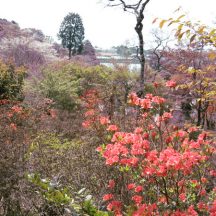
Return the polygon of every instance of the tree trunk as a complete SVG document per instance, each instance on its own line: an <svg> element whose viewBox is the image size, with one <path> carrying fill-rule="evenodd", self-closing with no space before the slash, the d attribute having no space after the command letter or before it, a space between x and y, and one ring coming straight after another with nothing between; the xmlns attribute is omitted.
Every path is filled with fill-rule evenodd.
<svg viewBox="0 0 216 216"><path fill-rule="evenodd" d="M119 0L119 4L115 4L115 3L112 5L111 3L111 6L118 6L121 5L123 6L124 11L129 11L129 10L136 15L136 23L135 30L138 36L139 42L139 48L138 57L140 64L141 68L140 69L140 94L143 95L144 93L145 75L145 65L144 46L144 41L142 32L143 28L143 24L142 23L144 19L144 12L146 5L151 1L149 0L140 0L133 4L128 4L123 0ZM116 1L114 0L109 0L107 1L114 2Z"/></svg>
<svg viewBox="0 0 216 216"><path fill-rule="evenodd" d="M201 125L202 117L202 109L201 104L202 106L201 101L199 101L198 103L197 116L198 114L197 119L197 126L200 126Z"/></svg>
<svg viewBox="0 0 216 216"><path fill-rule="evenodd" d="M72 49L70 47L69 49L69 59L71 59L72 53Z"/></svg>
<svg viewBox="0 0 216 216"><path fill-rule="evenodd" d="M141 68L140 69L140 90L143 91L145 80L145 64L144 47L144 41L142 32L143 26L142 22L144 18L143 14L140 14L137 18L137 23L135 29L138 35L139 43L139 59Z"/></svg>

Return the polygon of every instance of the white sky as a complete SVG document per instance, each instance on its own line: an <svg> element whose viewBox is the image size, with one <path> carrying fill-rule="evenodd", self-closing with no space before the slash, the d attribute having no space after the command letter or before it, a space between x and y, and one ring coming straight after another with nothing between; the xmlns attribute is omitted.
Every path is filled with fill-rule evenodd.
<svg viewBox="0 0 216 216"><path fill-rule="evenodd" d="M121 8L111 8L105 7L106 0L1 0L0 9L0 18L17 21L21 28L34 28L42 30L47 35L52 36L55 40L59 29L59 27L64 17L70 12L78 13L82 17L85 30L85 38L90 40L94 46L106 48L122 44L124 44L126 40L136 41L136 35L134 31L135 17L131 14L123 12ZM182 6L184 11L189 13L189 16L194 19L200 19L203 23L211 25L213 21L216 21L216 0L151 0L149 4L147 5L144 26L144 35L149 33L151 29L157 25L152 26L152 20L156 17L164 18L165 19L173 16L173 11Z"/></svg>

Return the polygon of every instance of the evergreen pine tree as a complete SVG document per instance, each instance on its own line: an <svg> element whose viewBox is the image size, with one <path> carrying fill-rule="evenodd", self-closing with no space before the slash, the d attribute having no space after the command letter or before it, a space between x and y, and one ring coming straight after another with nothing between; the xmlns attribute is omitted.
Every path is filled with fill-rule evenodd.
<svg viewBox="0 0 216 216"><path fill-rule="evenodd" d="M64 19L62 23L61 24L60 29L58 35L59 38L61 39L63 47L68 49L69 51L69 60L73 54L74 55L78 54L82 52L84 36L84 29L81 17L80 18L79 14L73 13L69 13Z"/></svg>

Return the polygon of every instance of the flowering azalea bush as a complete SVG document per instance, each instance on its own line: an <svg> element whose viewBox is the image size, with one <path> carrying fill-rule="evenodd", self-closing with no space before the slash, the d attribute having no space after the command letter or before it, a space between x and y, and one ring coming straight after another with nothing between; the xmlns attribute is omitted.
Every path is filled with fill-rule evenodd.
<svg viewBox="0 0 216 216"><path fill-rule="evenodd" d="M110 138L109 143L98 147L97 150L105 160L106 165L120 170L127 178L124 188L127 192L128 204L121 201L121 193L118 189L118 181L110 180L108 185L109 193L104 195L103 199L107 204L107 210L111 211L116 215L131 215L135 216L152 215L171 215L175 216L179 215L183 216L190 215L216 215L216 190L213 179L215 178L216 174L212 161L212 157L215 151L215 144L214 140L210 138L206 132L194 127L177 128L169 123L173 113L167 110L166 99L152 94L146 94L144 98L139 98L135 93L129 94L129 103L137 113L137 119L135 127L133 131L122 131L106 117L95 115L95 109L91 106L86 116L88 120L84 124L85 127L92 127L92 125L96 125L104 127ZM175 82L169 81L166 86L172 88L176 86Z"/></svg>

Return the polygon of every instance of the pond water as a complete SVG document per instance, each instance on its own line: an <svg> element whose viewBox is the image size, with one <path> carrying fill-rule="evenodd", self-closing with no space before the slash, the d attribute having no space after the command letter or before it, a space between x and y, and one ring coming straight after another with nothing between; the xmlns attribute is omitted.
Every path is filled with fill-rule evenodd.
<svg viewBox="0 0 216 216"><path fill-rule="evenodd" d="M140 65L138 64L129 64L129 66L127 65L130 71L137 72L140 70ZM111 63L101 63L101 65L105 65L105 66L113 68L115 66ZM125 65L120 63L117 65L123 66Z"/></svg>

